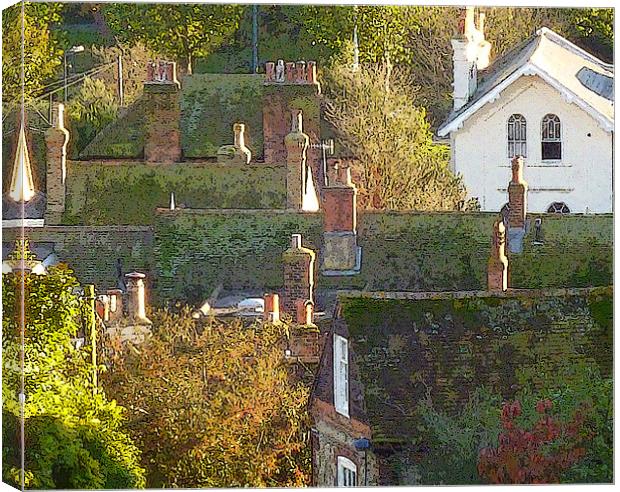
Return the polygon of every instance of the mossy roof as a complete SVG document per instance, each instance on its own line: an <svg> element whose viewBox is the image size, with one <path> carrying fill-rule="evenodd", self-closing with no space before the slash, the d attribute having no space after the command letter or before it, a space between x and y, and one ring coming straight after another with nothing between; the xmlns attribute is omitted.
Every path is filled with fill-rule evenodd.
<svg viewBox="0 0 620 492"><path fill-rule="evenodd" d="M215 157L218 148L222 145L231 144L233 140L232 125L238 121L246 124L246 144L256 159L262 158L263 150L262 111L263 75L245 74L195 74L181 79L181 95L180 99L181 119L181 142L183 157L188 158L204 158ZM146 98L141 97L121 113L117 119L101 131L94 139L80 154L79 159L100 158L140 158L143 154L145 130Z"/></svg>
<svg viewBox="0 0 620 492"><path fill-rule="evenodd" d="M341 316L335 323L336 331L349 338L352 364L352 416L370 424L375 442L417 440L419 423L418 404L428 396L439 410L451 412L466 400L474 389L484 386L508 399L525 384L541 385L546 375L536 373L533 365L543 363L550 375L568 369L580 362L597 366L605 376L610 376L613 369L613 292L611 287L587 289L537 290L515 291L497 295L486 292L442 293L428 296L410 293L397 295L380 293L351 293L340 296ZM329 339L314 396L331 402L331 361Z"/></svg>

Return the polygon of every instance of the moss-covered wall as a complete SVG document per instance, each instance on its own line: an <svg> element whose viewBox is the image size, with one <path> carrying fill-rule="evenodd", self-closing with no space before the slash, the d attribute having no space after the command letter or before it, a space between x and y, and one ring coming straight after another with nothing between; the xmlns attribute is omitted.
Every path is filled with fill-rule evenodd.
<svg viewBox="0 0 620 492"><path fill-rule="evenodd" d="M416 412L419 403L429 394L436 409L450 412L465 401L474 389L483 386L508 398L522 387L546 386L561 374L563 383L570 383L571 372L582 364L596 365L605 376L611 376L613 368L613 292L611 286L592 289L518 291L504 296L494 296L484 293L467 296L442 295L427 299L387 299L352 297L342 299L343 313L349 333L353 359L364 387L366 410L373 429L374 441L418 440L419 417Z"/></svg>
<svg viewBox="0 0 620 492"><path fill-rule="evenodd" d="M209 292L220 278L228 288L282 288L281 253L287 248L291 233L302 232L305 243L318 250L317 268L321 260L322 234L322 214L298 214L282 210L246 211L236 210L184 211L160 215L154 225L161 294L165 298L174 298L195 292ZM317 277L317 289L345 289L429 291L477 290L486 288L486 267L491 245L490 231L495 214L360 213L358 228L359 242L363 249L361 274L350 277ZM545 216L542 223L546 238L543 246L531 247L532 236L527 236L524 254L511 256L512 286L523 288L552 287L582 287L612 284L612 254L613 222L611 216Z"/></svg>
<svg viewBox="0 0 620 492"><path fill-rule="evenodd" d="M206 299L220 281L226 289L277 289L282 286L283 274L281 255L290 245L291 233L302 233L304 245L315 249L319 245L322 223L321 215L317 214L288 212L283 210L275 211L218 211L214 210L160 214L154 228L155 258L157 266L157 287L161 300L182 298L195 302Z"/></svg>
<svg viewBox="0 0 620 492"><path fill-rule="evenodd" d="M170 194L174 191L176 204L192 208L279 208L285 206L285 168L281 166L249 165L223 165L215 163L182 163L171 165L147 165L141 162L118 162L114 163L70 161L68 165L67 192L67 208L64 218L64 224L102 225L109 224L127 224L146 225L155 222L155 207L168 207L170 200Z"/></svg>
<svg viewBox="0 0 620 492"><path fill-rule="evenodd" d="M153 247L152 232L150 228L141 226L68 227L62 226L47 226L40 228L26 228L25 233L31 243L50 243L61 262L68 264L75 272L81 283L94 283L99 290L116 287L117 274L116 260L121 258L124 274L136 270L149 273L153 271ZM3 229L2 242L12 244L19 233L19 228ZM147 281L152 282L150 274Z"/></svg>
<svg viewBox="0 0 620 492"><path fill-rule="evenodd" d="M490 253L492 225L498 214L490 213L450 213L366 212L358 215L359 244L363 247L361 274L356 276L321 279L321 284L326 287L384 290L440 291L453 290L472 290L486 288L487 261ZM613 216L559 216L546 213L543 217L544 246L532 246L533 232L526 235L523 254L510 255L510 286L518 288L567 287L583 287L612 284Z"/></svg>

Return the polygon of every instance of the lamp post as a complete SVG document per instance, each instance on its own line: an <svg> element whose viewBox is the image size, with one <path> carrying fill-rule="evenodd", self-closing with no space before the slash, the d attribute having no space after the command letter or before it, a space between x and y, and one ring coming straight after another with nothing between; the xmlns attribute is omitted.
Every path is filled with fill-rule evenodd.
<svg viewBox="0 0 620 492"><path fill-rule="evenodd" d="M67 86L68 71L67 58L67 54L74 54L79 53L84 51L84 47L82 45L74 46L64 51L63 55L64 67L64 101L66 105L68 99Z"/></svg>

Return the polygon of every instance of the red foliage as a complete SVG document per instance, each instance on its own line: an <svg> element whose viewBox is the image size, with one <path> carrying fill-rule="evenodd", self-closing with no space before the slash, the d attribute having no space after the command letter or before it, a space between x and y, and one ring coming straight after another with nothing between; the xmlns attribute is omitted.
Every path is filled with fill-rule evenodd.
<svg viewBox="0 0 620 492"><path fill-rule="evenodd" d="M535 409L540 415L539 421L530 430L519 427L515 420L521 413L521 405L519 401L504 403L502 411L502 423L503 431L499 436L499 444L497 448L483 448L479 454L478 469L480 476L496 484L527 484L558 483L562 472L568 469L585 455L584 441L590 437L584 430L584 410L577 410L569 423L560 423L549 414L553 404L549 399L537 402Z"/></svg>

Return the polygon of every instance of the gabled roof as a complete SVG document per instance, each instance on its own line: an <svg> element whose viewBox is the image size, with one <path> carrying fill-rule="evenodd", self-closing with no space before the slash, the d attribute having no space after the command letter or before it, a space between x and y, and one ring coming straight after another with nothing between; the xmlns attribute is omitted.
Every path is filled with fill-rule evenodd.
<svg viewBox="0 0 620 492"><path fill-rule="evenodd" d="M568 102L576 104L596 119L605 131L612 132L614 125L614 98L613 89L614 67L601 61L548 28L541 28L534 35L497 60L483 75L474 94L469 102L457 111L452 111L438 131L438 136L444 136L459 129L467 119L488 103L493 102L506 88L523 75L537 75L561 93Z"/></svg>

